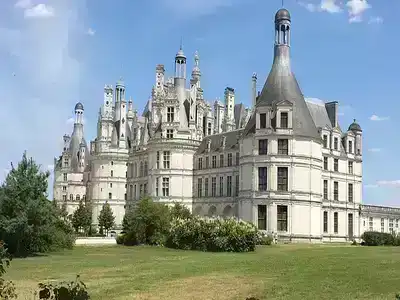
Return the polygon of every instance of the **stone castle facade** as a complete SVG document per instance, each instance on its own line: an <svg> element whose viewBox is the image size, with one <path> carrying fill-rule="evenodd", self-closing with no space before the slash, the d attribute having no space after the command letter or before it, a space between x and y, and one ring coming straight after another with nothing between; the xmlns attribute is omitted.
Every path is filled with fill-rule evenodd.
<svg viewBox="0 0 400 300"><path fill-rule="evenodd" d="M125 84L119 80L114 90L111 86L104 87L104 102L100 108L95 141L86 144L83 131L83 105L79 102L75 107L75 122L72 136L65 135L62 155L55 160L54 199L67 205L69 213L73 213L81 198L91 203L93 210L93 224L97 224L97 217L104 203L110 204L116 217L117 228L121 225L125 210L133 206L142 196L149 195L155 201L171 204L178 202L185 204L195 214L213 216L233 216L255 223L259 229L278 234L280 239L293 241L322 242L348 241L359 238L364 231L373 230L398 233L400 209L362 204L362 129L355 120L345 131L338 122L338 102L331 102L324 105L306 102L290 66L290 50L291 16L285 8L275 14L275 54L270 73L261 92L256 91L257 76L253 73L251 108L235 103L235 90L229 87L225 89L224 102L216 101L212 105L204 99L198 53L194 58L194 66L188 83L186 72L186 57L181 48L176 55L174 77L167 79L163 65L157 65L152 94L141 115L133 108L132 100L126 101Z"/></svg>

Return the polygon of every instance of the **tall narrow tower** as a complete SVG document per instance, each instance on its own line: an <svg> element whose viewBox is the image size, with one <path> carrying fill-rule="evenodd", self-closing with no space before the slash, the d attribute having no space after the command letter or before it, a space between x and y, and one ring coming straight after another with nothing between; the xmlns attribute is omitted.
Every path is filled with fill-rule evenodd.
<svg viewBox="0 0 400 300"><path fill-rule="evenodd" d="M180 129L188 129L188 122L185 109L184 103L186 99L186 90L185 92L186 84L186 56L185 56L181 46L175 58L175 69L174 84L179 103L179 116L178 116L180 124Z"/></svg>

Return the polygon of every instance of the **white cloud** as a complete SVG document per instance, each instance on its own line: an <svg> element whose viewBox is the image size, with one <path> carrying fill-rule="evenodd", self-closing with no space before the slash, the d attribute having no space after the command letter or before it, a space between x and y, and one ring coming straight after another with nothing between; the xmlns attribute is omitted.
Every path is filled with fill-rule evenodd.
<svg viewBox="0 0 400 300"><path fill-rule="evenodd" d="M15 4L15 8L16 7L24 9L30 8L32 5L32 1L30 0L20 0Z"/></svg>
<svg viewBox="0 0 400 300"><path fill-rule="evenodd" d="M322 0L320 6L321 11L325 11L331 13L338 13L342 11L342 8L339 6L338 1L334 0Z"/></svg>
<svg viewBox="0 0 400 300"><path fill-rule="evenodd" d="M338 13L342 12L342 9L339 4L339 1L335 0L321 0L320 4L317 4L305 2L298 2L298 4L304 7L309 11L312 12L318 12Z"/></svg>
<svg viewBox="0 0 400 300"><path fill-rule="evenodd" d="M30 8L27 8L24 12L24 16L27 18L44 18L53 17L54 15L54 10L52 7L45 4L38 4Z"/></svg>
<svg viewBox="0 0 400 300"><path fill-rule="evenodd" d="M367 0L350 0L346 3L347 9L348 7L349 21L351 23L358 22L362 22L362 17L365 11L371 7Z"/></svg>
<svg viewBox="0 0 400 300"><path fill-rule="evenodd" d="M362 186L364 186L364 188L376 188L379 186L376 184L367 184Z"/></svg>
<svg viewBox="0 0 400 300"><path fill-rule="evenodd" d="M383 117L378 116L374 114L375 115L372 115L369 119L372 121L385 121L390 119L391 118L387 116Z"/></svg>
<svg viewBox="0 0 400 300"><path fill-rule="evenodd" d="M0 57L2 90L0 118L4 124L12 124L12 130L0 130L0 141L9 147L0 147L0 169L6 168L12 160L15 163L19 161L24 150L40 164L46 166L52 163L54 156L59 155L63 135L68 127L66 123L66 118L73 109L81 94L79 83L84 71L81 51L85 49L84 39L80 38L85 30L83 15L86 11L86 1L57 0L50 2L56 17L49 18L44 22L28 21L24 18L26 9L34 7L30 2L16 4L16 14L7 14L5 10L0 11Z"/></svg>
<svg viewBox="0 0 400 300"><path fill-rule="evenodd" d="M367 150L370 152L375 152L373 153L380 152L383 150L381 148L371 148Z"/></svg>
<svg viewBox="0 0 400 300"><path fill-rule="evenodd" d="M400 180L380 180L382 181L378 181L377 184L378 186L389 187L400 187Z"/></svg>
<svg viewBox="0 0 400 300"><path fill-rule="evenodd" d="M383 18L378 16L376 17L371 17L368 22L368 24L382 24L383 22Z"/></svg>
<svg viewBox="0 0 400 300"><path fill-rule="evenodd" d="M95 35L96 32L94 32L96 31L91 28L88 28L87 32L86 33L91 36Z"/></svg>

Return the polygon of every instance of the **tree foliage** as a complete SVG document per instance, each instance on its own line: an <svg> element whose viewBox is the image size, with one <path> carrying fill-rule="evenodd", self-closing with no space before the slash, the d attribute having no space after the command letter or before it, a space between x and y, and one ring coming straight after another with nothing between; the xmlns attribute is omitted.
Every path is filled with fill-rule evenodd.
<svg viewBox="0 0 400 300"><path fill-rule="evenodd" d="M115 216L114 216L111 208L108 202L106 202L103 206L98 217L98 221L100 228L104 229L107 231L106 232L114 226Z"/></svg>
<svg viewBox="0 0 400 300"><path fill-rule="evenodd" d="M48 183L49 172L42 172L39 167L32 158L28 158L25 152L21 160L16 168L11 164L11 169L0 189L0 240L4 241L10 254L17 256L23 256L30 255L37 252L44 252L61 247L71 247L73 242L69 226L60 217L59 213L52 203L46 198L46 194Z"/></svg>
<svg viewBox="0 0 400 300"><path fill-rule="evenodd" d="M78 232L81 228L86 232L90 229L91 225L91 211L88 205L87 205L82 201L84 200L80 200L78 208L74 211L72 218L72 225L75 230L75 232Z"/></svg>
<svg viewBox="0 0 400 300"><path fill-rule="evenodd" d="M161 203L156 203L151 200L151 198L146 197L141 199L134 208L127 211L123 221L123 228L126 233L126 239L125 244L133 245L138 243L141 244L148 244L152 245L157 244L163 244L165 233L168 231L171 218L169 207Z"/></svg>

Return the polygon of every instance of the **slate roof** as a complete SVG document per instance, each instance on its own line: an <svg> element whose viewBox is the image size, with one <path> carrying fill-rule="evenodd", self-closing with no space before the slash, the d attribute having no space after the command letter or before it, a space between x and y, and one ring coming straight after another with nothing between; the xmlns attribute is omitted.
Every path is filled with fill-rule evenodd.
<svg viewBox="0 0 400 300"><path fill-rule="evenodd" d="M207 136L205 137L196 152L196 155L202 154L206 152L207 150L208 141L211 140L210 150L211 152L220 151L224 151L228 152L230 150L234 150L239 151L239 140L244 130L245 129L240 129L218 134ZM225 136L225 150L222 149L222 142Z"/></svg>

